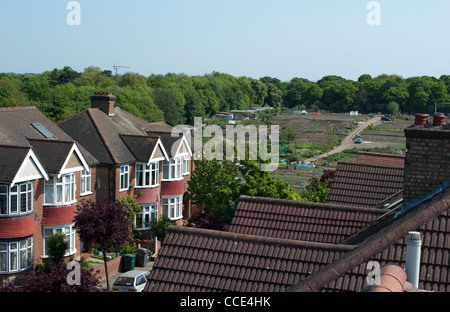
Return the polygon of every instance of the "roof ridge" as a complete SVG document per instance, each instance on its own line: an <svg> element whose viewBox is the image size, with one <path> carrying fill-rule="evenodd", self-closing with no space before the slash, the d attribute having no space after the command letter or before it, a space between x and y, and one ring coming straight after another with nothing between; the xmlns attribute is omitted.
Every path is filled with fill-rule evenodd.
<svg viewBox="0 0 450 312"><path fill-rule="evenodd" d="M37 110L39 109L35 106L27 106L15 107L9 106L11 107L0 107L0 111L6 110L4 111L11 110L9 111L20 110L31 110L35 109Z"/></svg>
<svg viewBox="0 0 450 312"><path fill-rule="evenodd" d="M67 143L74 144L77 142L75 141L69 141L57 139L55 140L51 140L39 138L30 138L26 137L27 140L30 141L37 141L53 143Z"/></svg>
<svg viewBox="0 0 450 312"><path fill-rule="evenodd" d="M2 147L8 148L27 149L31 149L31 147L29 146L12 145L3 144L0 144L0 148L4 148Z"/></svg>
<svg viewBox="0 0 450 312"><path fill-rule="evenodd" d="M287 246L308 248L341 251L353 251L357 246L353 245L338 244L314 242L267 237L268 236L261 236L244 234L228 232L215 230L198 228L181 226L172 225L168 227L168 232L176 232L178 233L203 235L228 239L241 240L249 242L267 244L274 244Z"/></svg>
<svg viewBox="0 0 450 312"><path fill-rule="evenodd" d="M404 171L404 169L403 167L387 166L375 164L371 164L355 162L343 161L339 161L338 160L337 165L342 164L349 165L353 165L363 167L373 167L387 169L396 170L400 170Z"/></svg>
<svg viewBox="0 0 450 312"><path fill-rule="evenodd" d="M241 195L238 202L255 202L272 203L276 203L285 204L302 208L300 207L306 206L309 208L316 208L323 209L330 208L340 210L359 211L364 212L377 213L381 214L390 211L387 209L376 208L357 206L345 205L326 203L320 203L294 200L263 197L253 196Z"/></svg>
<svg viewBox="0 0 450 312"><path fill-rule="evenodd" d="M405 159L405 155L394 154L384 153L370 152L362 151L358 151L357 155L368 155L384 157L389 157L396 158Z"/></svg>

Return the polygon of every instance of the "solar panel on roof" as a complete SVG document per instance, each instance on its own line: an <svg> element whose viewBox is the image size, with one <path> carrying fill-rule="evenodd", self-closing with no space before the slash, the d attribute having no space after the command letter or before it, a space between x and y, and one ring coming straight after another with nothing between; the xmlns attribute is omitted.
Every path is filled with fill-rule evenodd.
<svg viewBox="0 0 450 312"><path fill-rule="evenodd" d="M45 128L39 123L32 123L32 126L37 130L46 138L54 138L54 135Z"/></svg>

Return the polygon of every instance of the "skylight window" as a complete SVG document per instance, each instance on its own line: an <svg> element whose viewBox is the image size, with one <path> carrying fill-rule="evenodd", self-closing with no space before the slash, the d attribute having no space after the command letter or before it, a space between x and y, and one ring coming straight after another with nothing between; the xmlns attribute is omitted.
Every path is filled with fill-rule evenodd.
<svg viewBox="0 0 450 312"><path fill-rule="evenodd" d="M54 135L45 128L39 123L32 123L32 126L37 130L46 138L54 138Z"/></svg>

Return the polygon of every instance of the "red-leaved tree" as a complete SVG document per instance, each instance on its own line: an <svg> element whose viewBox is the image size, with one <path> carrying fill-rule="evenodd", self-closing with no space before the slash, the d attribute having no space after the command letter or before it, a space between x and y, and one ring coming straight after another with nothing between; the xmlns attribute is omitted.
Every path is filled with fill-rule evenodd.
<svg viewBox="0 0 450 312"><path fill-rule="evenodd" d="M30 271L19 277L15 281L5 284L0 287L0 292L99 292L99 281L92 269L83 269L84 259L80 260L80 271L79 284L68 284L68 276L71 271L67 269L67 265L62 261L53 265L48 273L43 270Z"/></svg>
<svg viewBox="0 0 450 312"><path fill-rule="evenodd" d="M110 289L107 265L106 252L111 248L121 248L124 242L130 238L129 222L127 218L127 212L124 203L101 201L103 202L87 201L83 201L77 208L77 212L74 220L76 228L81 240L94 244L102 251L105 268L107 286L108 290Z"/></svg>

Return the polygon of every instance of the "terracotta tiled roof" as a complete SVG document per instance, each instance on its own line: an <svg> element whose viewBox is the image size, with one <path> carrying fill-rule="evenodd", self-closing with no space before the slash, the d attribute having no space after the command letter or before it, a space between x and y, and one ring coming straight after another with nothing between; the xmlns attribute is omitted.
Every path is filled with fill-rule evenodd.
<svg viewBox="0 0 450 312"><path fill-rule="evenodd" d="M171 226L159 252L150 275L149 280L144 291L151 292L186 292L209 291L260 292L279 292L287 289L334 260L338 259L355 247L349 245L327 244L279 239L217 231L176 226Z"/></svg>
<svg viewBox="0 0 450 312"><path fill-rule="evenodd" d="M238 206L231 224L230 232L252 235L258 235L277 238L289 239L327 243L338 243L360 230L378 217L387 212L387 210L316 203L288 200L243 196L241 195Z"/></svg>
<svg viewBox="0 0 450 312"><path fill-rule="evenodd" d="M392 167L397 167L404 168L405 162L405 155L389 154L384 153L364 152L358 152L356 160L357 163L360 163L376 165Z"/></svg>
<svg viewBox="0 0 450 312"><path fill-rule="evenodd" d="M402 190L403 188L403 175L404 169L399 167L389 167L356 163L344 162L339 162L336 169L334 179L331 185L330 192L327 203L336 204L357 206L366 207L373 207L388 197Z"/></svg>
<svg viewBox="0 0 450 312"><path fill-rule="evenodd" d="M403 267L406 259L406 237L410 231L417 231L421 233L422 241L422 249L419 284L418 288L424 290L450 292L450 269L449 265L450 253L450 244L448 238L450 234L450 187L403 213L398 215L394 211L377 221L363 231L345 241L345 243L359 246L346 254L338 260L324 267L321 271L316 273L297 285L290 289L290 291L359 291L367 276L366 263L370 261L377 261L381 264L394 263Z"/></svg>

